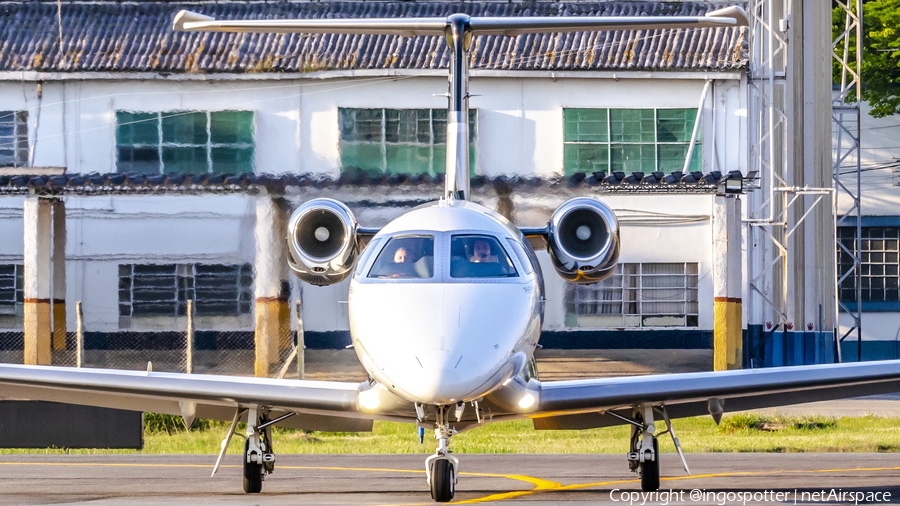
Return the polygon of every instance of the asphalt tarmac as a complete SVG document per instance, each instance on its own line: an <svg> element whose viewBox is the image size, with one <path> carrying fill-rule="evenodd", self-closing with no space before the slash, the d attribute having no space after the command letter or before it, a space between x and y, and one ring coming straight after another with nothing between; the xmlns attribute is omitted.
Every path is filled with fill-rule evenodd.
<svg viewBox="0 0 900 506"><path fill-rule="evenodd" d="M863 504L900 503L900 458L895 454L688 454L687 459L693 475L687 477L676 454L662 454L662 491L657 496L641 496L637 476L628 472L624 455L458 455L462 466L455 504L496 503L522 505L551 504L654 504L658 505L821 504ZM432 505L423 470L424 455L289 455L279 456L275 474L266 478L261 495L241 494L241 471L238 457L230 454L215 479L210 477L214 456L105 455L91 456L40 455L0 456L0 504L71 504L112 505L206 504L243 505Z"/></svg>

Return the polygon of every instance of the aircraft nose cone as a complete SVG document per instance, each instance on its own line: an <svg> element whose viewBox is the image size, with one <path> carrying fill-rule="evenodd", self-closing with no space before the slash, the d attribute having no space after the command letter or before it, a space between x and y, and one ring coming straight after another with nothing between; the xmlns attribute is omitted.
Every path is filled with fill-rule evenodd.
<svg viewBox="0 0 900 506"><path fill-rule="evenodd" d="M424 402L435 403L448 403L457 402L468 393L468 386L455 367L462 359L462 355L444 350L419 351L415 357L421 368L414 374L415 378L406 387L410 394Z"/></svg>

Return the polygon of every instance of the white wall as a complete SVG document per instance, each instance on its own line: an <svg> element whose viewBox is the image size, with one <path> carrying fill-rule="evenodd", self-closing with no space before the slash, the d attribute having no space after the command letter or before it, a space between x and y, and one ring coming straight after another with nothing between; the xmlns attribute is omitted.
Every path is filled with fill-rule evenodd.
<svg viewBox="0 0 900 506"><path fill-rule="evenodd" d="M255 112L256 166L257 172L339 174L338 107L446 108L446 99L439 95L446 92L446 77L416 77L265 81L168 81L116 80L43 82L41 99L37 98L36 83L0 81L0 110L28 110L30 144L34 149L34 166L67 166L71 172L115 172L115 111L160 112L186 110L250 110ZM471 80L471 107L479 109L478 168L483 174L534 174L546 176L562 173L562 111L563 107L660 108L697 108L705 80L701 79L595 79L505 78L483 77ZM707 102L703 125L705 171L742 169L746 161L741 87L738 81L716 81Z"/></svg>
<svg viewBox="0 0 900 506"><path fill-rule="evenodd" d="M866 102L861 103L860 144L862 176L861 180L862 212L864 216L900 216L900 187L895 185L900 183L900 176L895 175L895 171L900 175L900 169L892 168L900 158L900 114L882 118L873 118L868 113L870 108ZM839 193L839 212L846 212L852 204L852 200L847 198L846 194ZM848 159L841 170L842 173L855 170L856 164L855 159ZM855 176L851 174L844 184L855 184Z"/></svg>
<svg viewBox="0 0 900 506"><path fill-rule="evenodd" d="M29 110L30 145L34 148L34 166L66 166L70 172L115 172L115 111L250 110L255 112L256 172L339 175L338 107L444 108L447 80L442 74L432 77L358 78L354 79L243 81L98 80L44 81L39 99L35 82L0 82L0 110ZM251 196L143 196L67 197L68 229L68 300L84 300L87 325L117 327L117 265L123 263L252 262L254 209ZM563 173L563 107L653 108L697 108L705 79L668 79L619 79L474 77L471 82L471 107L478 109L478 172L489 175L522 174L548 177ZM700 328L712 329L711 235L709 222L712 200L709 196L611 196L604 199L623 215L621 262L698 262L700 266ZM739 80L715 81L702 117L704 171L746 170L745 96ZM347 328L345 283L325 289L304 286L304 323L308 330L342 330ZM2 197L0 205L0 262L20 261L22 248L21 197ZM563 282L556 277L546 255L542 255L548 286L547 329L564 328Z"/></svg>

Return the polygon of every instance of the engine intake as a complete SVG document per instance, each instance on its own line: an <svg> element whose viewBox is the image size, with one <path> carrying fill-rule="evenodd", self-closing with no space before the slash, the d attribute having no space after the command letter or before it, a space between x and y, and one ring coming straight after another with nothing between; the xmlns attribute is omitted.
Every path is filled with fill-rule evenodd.
<svg viewBox="0 0 900 506"><path fill-rule="evenodd" d="M357 236L358 224L352 212L345 204L332 199L320 198L308 201L295 210L290 219L288 229L289 266L302 281L318 286L325 286L337 283L346 278L351 272L359 250Z"/></svg>
<svg viewBox="0 0 900 506"><path fill-rule="evenodd" d="M602 202L590 197L578 197L566 201L553 213L548 228L548 249L555 268L561 277L571 282L586 284L603 280L612 274L618 260L619 250L618 224L614 212Z"/></svg>

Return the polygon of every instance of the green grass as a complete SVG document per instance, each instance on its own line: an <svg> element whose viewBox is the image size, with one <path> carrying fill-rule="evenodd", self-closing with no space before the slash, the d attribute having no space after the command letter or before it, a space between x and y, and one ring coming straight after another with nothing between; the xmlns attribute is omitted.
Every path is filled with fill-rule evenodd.
<svg viewBox="0 0 900 506"><path fill-rule="evenodd" d="M675 420L673 424L685 452L900 452L900 418L861 417L843 418L813 417L784 417L750 413L725 416L718 428L709 416ZM582 431L534 431L529 420L491 424L453 436L452 447L457 453L623 453L627 451L629 428L624 426ZM327 433L275 428L276 452L288 454L365 454L431 453L435 447L431 434L426 432L425 445L419 445L415 425L376 421L372 433ZM211 421L195 421L192 431L185 431L181 418L147 413L145 417L145 443L143 454L215 454L227 430L227 423ZM135 453L128 450L4 450L0 454L21 453L69 453L88 454L111 453ZM666 435L659 439L662 452L674 452L673 441ZM229 447L229 454L242 452L243 440L235 436ZM658 422L657 429L662 430L663 424Z"/></svg>

